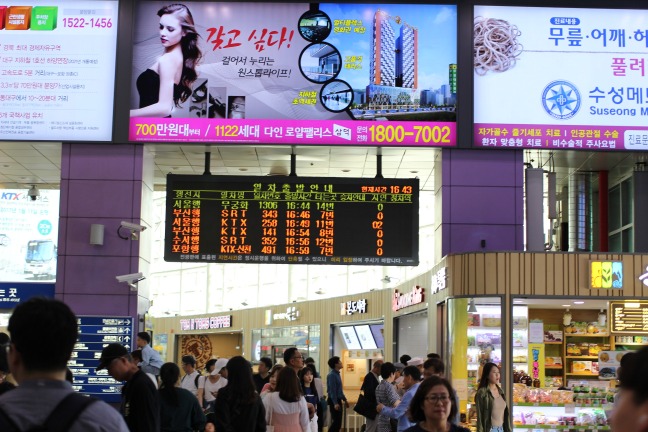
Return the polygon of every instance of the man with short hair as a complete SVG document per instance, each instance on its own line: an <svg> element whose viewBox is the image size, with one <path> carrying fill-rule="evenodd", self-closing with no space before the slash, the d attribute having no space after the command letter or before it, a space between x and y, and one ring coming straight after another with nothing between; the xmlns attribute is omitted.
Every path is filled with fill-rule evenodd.
<svg viewBox="0 0 648 432"><path fill-rule="evenodd" d="M257 389L257 391L260 395L262 389L265 384L269 382L269 372L272 367L272 360L268 357L262 357L259 361L258 369L258 373L253 375L253 380Z"/></svg>
<svg viewBox="0 0 648 432"><path fill-rule="evenodd" d="M415 366L406 366L403 371L403 386L406 391L401 400L400 404L396 408L388 407L382 404L378 404L377 408L377 412L392 419L397 419L398 423L397 428L397 432L402 432L415 425L415 423L411 422L408 417L407 414L408 409L414 395L418 389L421 375L419 369Z"/></svg>
<svg viewBox="0 0 648 432"><path fill-rule="evenodd" d="M181 359L181 363L182 369L185 373L180 382L180 387L185 389L191 392L194 396L198 397L198 384L200 373L195 367L196 363L195 358L191 355L183 355Z"/></svg>
<svg viewBox="0 0 648 432"><path fill-rule="evenodd" d="M160 369L163 363L159 353L150 346L151 340L150 334L147 332L140 332L137 334L136 343L138 348L142 350L142 362L138 365L145 373L151 373L157 377L159 375Z"/></svg>
<svg viewBox="0 0 648 432"><path fill-rule="evenodd" d="M0 429L4 432L13 429L2 421L4 415L17 431L31 430L45 425L48 418L70 432L128 432L127 426L117 411L102 401L81 396L74 392L71 384L65 380L68 363L78 336L77 318L67 305L56 299L33 298L17 306L9 320L8 329L11 334L11 343L0 347L3 351L8 347L8 365L20 386L0 396L0 409L4 414L0 414ZM55 417L65 411L61 403L71 403L69 412L75 415L71 423L64 424L63 420Z"/></svg>
<svg viewBox="0 0 648 432"><path fill-rule="evenodd" d="M375 360L370 371L364 378L361 388L364 396L374 407L377 406L376 394L376 390L379 384L380 378L381 368L383 364L383 360L379 359ZM378 424L375 413L373 417L366 417L366 432L376 432Z"/></svg>
<svg viewBox="0 0 648 432"><path fill-rule="evenodd" d="M122 400L120 410L131 432L160 432L160 404L157 390L145 372L138 368L126 348L119 343L112 343L103 348L96 371L107 369L109 375L118 381L126 381L122 390Z"/></svg>
<svg viewBox="0 0 648 432"><path fill-rule="evenodd" d="M342 404L343 401L347 409L349 406L347 399L343 392L342 382L340 372L343 366L341 359L337 355L328 360L328 364L331 370L327 376L327 381L328 403L331 416L331 424L328 430L330 432L339 432L342 424L343 407Z"/></svg>
<svg viewBox="0 0 648 432"><path fill-rule="evenodd" d="M445 379L445 366L443 362L440 358L429 358L425 361L424 366L423 378L426 379L433 376L438 376ZM454 419L450 419L450 421L456 424L460 424L460 414L458 410ZM452 396L455 400L456 406L459 406L459 401L458 396L455 389Z"/></svg>
<svg viewBox="0 0 648 432"><path fill-rule="evenodd" d="M304 366L304 358L303 356L296 347L291 347L284 350L283 356L284 362L286 366L292 368L297 374Z"/></svg>

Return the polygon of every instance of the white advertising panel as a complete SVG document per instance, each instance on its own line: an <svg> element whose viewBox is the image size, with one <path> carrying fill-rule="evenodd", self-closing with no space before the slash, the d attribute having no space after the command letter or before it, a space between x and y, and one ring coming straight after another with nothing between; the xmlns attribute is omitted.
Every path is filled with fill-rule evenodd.
<svg viewBox="0 0 648 432"><path fill-rule="evenodd" d="M474 145L481 147L605 150L648 150L648 93L646 56L648 52L648 11L642 10L474 6Z"/></svg>
<svg viewBox="0 0 648 432"><path fill-rule="evenodd" d="M0 8L0 140L13 140L111 141L112 133L118 1L87 1L59 0L49 3L31 0L27 2L7 1Z"/></svg>

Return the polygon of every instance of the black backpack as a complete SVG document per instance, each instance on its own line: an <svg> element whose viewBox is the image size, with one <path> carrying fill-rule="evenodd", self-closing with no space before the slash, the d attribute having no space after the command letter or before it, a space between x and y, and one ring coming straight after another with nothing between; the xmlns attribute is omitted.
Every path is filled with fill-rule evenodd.
<svg viewBox="0 0 648 432"><path fill-rule="evenodd" d="M74 391L67 396L55 407L42 425L25 431L21 431L17 426L5 412L4 410L0 408L0 431L6 432L65 432L69 431L73 424L84 410L90 405L98 400L98 399L82 395Z"/></svg>

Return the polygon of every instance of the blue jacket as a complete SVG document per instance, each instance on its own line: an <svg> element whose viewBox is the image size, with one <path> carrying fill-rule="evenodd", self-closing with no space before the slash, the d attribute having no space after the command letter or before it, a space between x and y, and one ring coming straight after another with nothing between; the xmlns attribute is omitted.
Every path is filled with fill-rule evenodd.
<svg viewBox="0 0 648 432"><path fill-rule="evenodd" d="M399 405L395 408L384 406L380 413L380 414L398 420L397 429L398 432L403 432L417 423L409 421L407 414L406 414L412 399L419 387L420 383L415 383L403 396Z"/></svg>
<svg viewBox="0 0 648 432"><path fill-rule="evenodd" d="M346 397L343 392L342 386L342 382L340 372L335 370L331 370L327 376L327 384L328 400L330 405L335 405L340 403L340 401L347 401Z"/></svg>

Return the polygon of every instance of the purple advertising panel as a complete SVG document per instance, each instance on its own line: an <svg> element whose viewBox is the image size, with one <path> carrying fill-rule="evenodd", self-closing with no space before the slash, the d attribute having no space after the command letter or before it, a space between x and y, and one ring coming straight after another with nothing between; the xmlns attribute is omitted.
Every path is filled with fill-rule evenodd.
<svg viewBox="0 0 648 432"><path fill-rule="evenodd" d="M129 137L130 141L165 142L416 146L456 146L456 5L388 5L325 3L215 3L187 2L181 5L158 2L140 2L136 5Z"/></svg>
<svg viewBox="0 0 648 432"><path fill-rule="evenodd" d="M10 0L0 4L0 140L20 141L24 140L39 141L110 141L112 137L118 6L118 0L57 0L51 2Z"/></svg>
<svg viewBox="0 0 648 432"><path fill-rule="evenodd" d="M480 147L593 150L648 150L648 10L474 6L474 145Z"/></svg>

